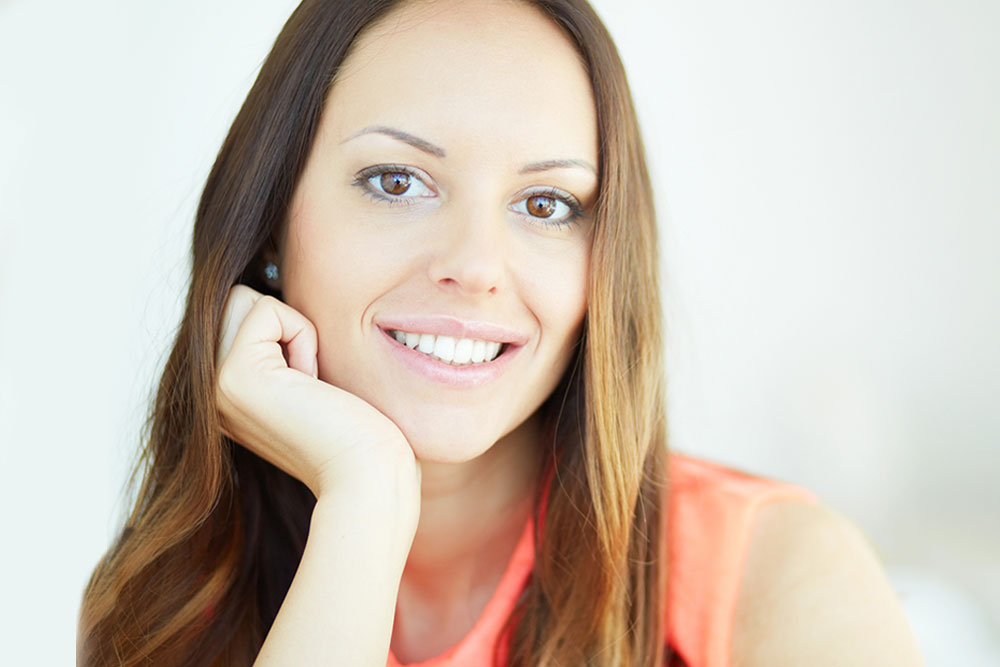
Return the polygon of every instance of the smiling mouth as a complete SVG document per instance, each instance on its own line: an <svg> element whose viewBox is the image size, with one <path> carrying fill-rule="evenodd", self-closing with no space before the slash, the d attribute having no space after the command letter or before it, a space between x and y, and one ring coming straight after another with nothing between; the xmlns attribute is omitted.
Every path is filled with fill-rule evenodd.
<svg viewBox="0 0 1000 667"><path fill-rule="evenodd" d="M479 339L457 338L449 336L420 333L391 329L385 331L399 343L417 352L455 366L468 366L492 362L509 348L509 344Z"/></svg>

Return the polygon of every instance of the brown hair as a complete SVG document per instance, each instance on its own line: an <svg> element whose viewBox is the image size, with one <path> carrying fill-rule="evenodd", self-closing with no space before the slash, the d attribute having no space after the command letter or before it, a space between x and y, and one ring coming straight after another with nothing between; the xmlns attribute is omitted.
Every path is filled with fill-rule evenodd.
<svg viewBox="0 0 1000 667"><path fill-rule="evenodd" d="M278 611L302 555L314 498L304 485L222 435L214 400L215 352L227 290L239 282L268 293L262 268L310 149L332 80L359 33L399 3L392 0L304 0L286 23L221 148L202 195L194 226L192 278L183 319L151 410L145 442L130 483L138 486L135 503L118 538L97 566L84 593L79 626L78 664L226 665L252 663ZM553 435L547 458L554 473L543 517L536 501L537 557L533 575L508 624L511 665L654 666L665 661L665 546L666 442L655 214L639 131L621 62L605 28L584 0L533 0L574 42L588 70L596 99L600 145L600 191L595 210L588 309L581 344L560 386L542 407Z"/></svg>

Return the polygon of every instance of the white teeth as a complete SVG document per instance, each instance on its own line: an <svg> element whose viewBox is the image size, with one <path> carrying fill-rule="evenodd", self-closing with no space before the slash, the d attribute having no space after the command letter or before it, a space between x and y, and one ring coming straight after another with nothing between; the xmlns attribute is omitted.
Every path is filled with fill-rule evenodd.
<svg viewBox="0 0 1000 667"><path fill-rule="evenodd" d="M464 338L457 341L452 361L456 364L466 364L470 362L472 357L472 351L474 344L473 340Z"/></svg>
<svg viewBox="0 0 1000 667"><path fill-rule="evenodd" d="M498 342L464 338L458 339L451 337L390 330L390 334L400 343L418 351L454 365L466 365L472 363L480 363L494 360L499 354L502 344Z"/></svg>
<svg viewBox="0 0 1000 667"><path fill-rule="evenodd" d="M455 351L455 339L447 336L437 336L432 354L443 361L450 363L453 360Z"/></svg>
<svg viewBox="0 0 1000 667"><path fill-rule="evenodd" d="M471 355L471 362L476 363L484 361L486 357L486 342L482 340L474 340Z"/></svg>
<svg viewBox="0 0 1000 667"><path fill-rule="evenodd" d="M421 352L427 354L431 354L435 348L435 336L430 334L422 334L420 337L417 349Z"/></svg>

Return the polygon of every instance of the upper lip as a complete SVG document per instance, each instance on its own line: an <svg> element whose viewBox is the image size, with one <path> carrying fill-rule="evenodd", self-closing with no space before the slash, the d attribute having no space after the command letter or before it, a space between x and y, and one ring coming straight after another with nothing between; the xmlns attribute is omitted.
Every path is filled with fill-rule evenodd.
<svg viewBox="0 0 1000 667"><path fill-rule="evenodd" d="M508 327L488 321L459 319L455 317L434 315L435 316L409 316L377 318L374 324L385 330L398 330L406 332L448 336L458 338L478 339L515 345L523 345L528 342L529 336Z"/></svg>

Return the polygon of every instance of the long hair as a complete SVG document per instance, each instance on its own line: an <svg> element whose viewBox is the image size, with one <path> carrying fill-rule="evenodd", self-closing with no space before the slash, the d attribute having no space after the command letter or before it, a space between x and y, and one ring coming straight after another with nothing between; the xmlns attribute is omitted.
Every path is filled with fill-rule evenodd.
<svg viewBox="0 0 1000 667"><path fill-rule="evenodd" d="M226 295L239 282L270 293L263 277L264 258L273 246L314 139L331 83L359 33L400 3L396 0L304 0L287 21L225 140L205 186L194 225L192 275L183 319L152 405L145 441L131 479L138 487L133 508L116 540L97 566L84 593L78 632L78 665L251 665L280 607L302 555L315 499L303 484L222 435L214 400L215 356ZM511 665L661 666L665 657L665 564L666 442L655 214L638 126L620 59L605 28L584 0L530 1L559 25L575 45L588 71L598 109L600 192L595 206L588 307L580 345L560 385L542 407L553 440L545 445L550 480L543 516L539 494L535 501L537 557L532 577L507 625Z"/></svg>

